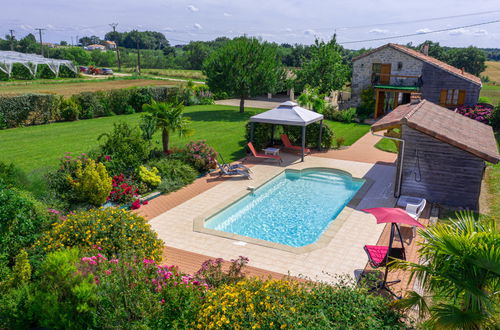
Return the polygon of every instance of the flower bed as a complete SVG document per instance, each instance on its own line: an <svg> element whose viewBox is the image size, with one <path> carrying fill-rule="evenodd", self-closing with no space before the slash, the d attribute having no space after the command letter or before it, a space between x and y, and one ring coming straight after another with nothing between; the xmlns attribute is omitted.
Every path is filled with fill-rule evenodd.
<svg viewBox="0 0 500 330"><path fill-rule="evenodd" d="M467 117L486 124L490 124L490 120L494 111L493 107L485 104L480 104L473 106L461 106L455 109L454 111Z"/></svg>

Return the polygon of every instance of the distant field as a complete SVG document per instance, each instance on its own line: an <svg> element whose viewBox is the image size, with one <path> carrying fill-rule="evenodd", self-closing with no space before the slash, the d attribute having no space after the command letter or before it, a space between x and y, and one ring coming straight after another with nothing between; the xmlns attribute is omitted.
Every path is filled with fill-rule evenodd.
<svg viewBox="0 0 500 330"><path fill-rule="evenodd" d="M487 60L486 65L487 66L485 71L481 73L481 76L486 76L490 79L491 83L495 83L500 86L500 61L488 61Z"/></svg>
<svg viewBox="0 0 500 330"><path fill-rule="evenodd" d="M496 85L484 84L481 90L481 92L480 96L485 97L486 97L490 100L493 105L498 105L500 102L500 85Z"/></svg>
<svg viewBox="0 0 500 330"><path fill-rule="evenodd" d="M189 80L204 81L207 79L200 70L192 70L170 69L141 69L141 73L155 76L173 78L185 79ZM122 68L121 72L130 73L134 72L134 68ZM117 68L113 68L113 70L117 70Z"/></svg>
<svg viewBox="0 0 500 330"><path fill-rule="evenodd" d="M107 90L138 86L175 85L179 83L164 80L146 79L114 79L110 80L106 79L97 79L93 80L89 79L70 79L66 80L54 80L50 81L46 80L42 81L37 80L33 81L13 82L4 82L0 83L0 95L15 95L27 93L49 93L67 96L83 92L89 92L101 90Z"/></svg>

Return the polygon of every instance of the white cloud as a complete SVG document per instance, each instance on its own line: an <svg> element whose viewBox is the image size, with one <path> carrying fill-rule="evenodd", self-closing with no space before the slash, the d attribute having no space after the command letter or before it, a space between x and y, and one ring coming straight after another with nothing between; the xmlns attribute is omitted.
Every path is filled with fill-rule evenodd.
<svg viewBox="0 0 500 330"><path fill-rule="evenodd" d="M187 9L192 12L198 12L199 10L199 8L194 6L195 5L190 5L186 7L188 8Z"/></svg>
<svg viewBox="0 0 500 330"><path fill-rule="evenodd" d="M432 30L428 28L423 28L418 30L415 32L420 34L432 32Z"/></svg>
<svg viewBox="0 0 500 330"><path fill-rule="evenodd" d="M195 23L194 25L193 23L193 27L198 30L202 30L203 28L199 23Z"/></svg>
<svg viewBox="0 0 500 330"><path fill-rule="evenodd" d="M304 34L307 35L311 35L313 36L317 34L317 32L315 30L311 29L306 29L305 31L304 29Z"/></svg>
<svg viewBox="0 0 500 330"><path fill-rule="evenodd" d="M285 28L284 31L287 32L291 32L294 31L290 28Z"/></svg>
<svg viewBox="0 0 500 330"><path fill-rule="evenodd" d="M488 31L484 29L480 29L476 31L473 33L476 35L487 35L488 33Z"/></svg>
<svg viewBox="0 0 500 330"><path fill-rule="evenodd" d="M231 17L232 15L232 14L225 12L224 11L223 16L227 17Z"/></svg>
<svg viewBox="0 0 500 330"><path fill-rule="evenodd" d="M469 32L469 30L462 28L458 28L460 29L456 29L449 32L449 35L454 36L458 36L463 35Z"/></svg>
<svg viewBox="0 0 500 330"><path fill-rule="evenodd" d="M168 32L171 32L176 31L172 28L170 27L166 27L161 30Z"/></svg>
<svg viewBox="0 0 500 330"><path fill-rule="evenodd" d="M29 30L33 30L33 27L31 25L27 25L23 24L24 25L20 25L20 27L21 29L26 31Z"/></svg>
<svg viewBox="0 0 500 330"><path fill-rule="evenodd" d="M385 29L374 28L376 29L372 29L368 32L370 33L377 34L387 34L389 31Z"/></svg>
<svg viewBox="0 0 500 330"><path fill-rule="evenodd" d="M47 24L46 27L47 29L51 30L55 28L54 25L50 24Z"/></svg>

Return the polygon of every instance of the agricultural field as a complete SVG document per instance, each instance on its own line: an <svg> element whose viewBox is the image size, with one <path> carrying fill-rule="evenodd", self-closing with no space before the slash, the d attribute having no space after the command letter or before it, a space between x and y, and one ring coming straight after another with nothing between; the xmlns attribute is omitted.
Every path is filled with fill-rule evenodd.
<svg viewBox="0 0 500 330"><path fill-rule="evenodd" d="M57 94L65 96L69 96L83 92L90 92L102 90L108 90L139 86L177 85L177 82L149 78L145 79L133 77L133 78L128 77L126 78L118 78L96 79L87 78L73 79L49 80L20 81L10 82L0 82L0 95L16 95L28 93L44 93Z"/></svg>
<svg viewBox="0 0 500 330"><path fill-rule="evenodd" d="M481 92L481 97L486 97L490 100L493 105L496 105L500 103L500 61L487 61L486 63L487 67L485 71L480 75L488 77L490 81L486 83L484 83Z"/></svg>
<svg viewBox="0 0 500 330"><path fill-rule="evenodd" d="M200 70L193 70L171 69L141 69L141 73L157 77L173 78L180 79L192 80L197 81L204 81L207 79ZM134 73L135 68L123 68L118 72L129 73ZM116 72L117 68L112 69Z"/></svg>

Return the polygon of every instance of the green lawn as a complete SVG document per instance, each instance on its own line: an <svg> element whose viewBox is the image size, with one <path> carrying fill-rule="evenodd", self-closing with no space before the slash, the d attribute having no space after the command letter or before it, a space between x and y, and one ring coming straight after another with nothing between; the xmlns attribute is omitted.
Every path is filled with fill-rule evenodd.
<svg viewBox="0 0 500 330"><path fill-rule="evenodd" d="M398 152L397 148L395 144L392 140L385 138L384 138L375 144L375 147L383 151L389 152L396 153Z"/></svg>
<svg viewBox="0 0 500 330"><path fill-rule="evenodd" d="M134 125L138 123L141 114L133 114L85 120L11 129L0 131L0 161L12 162L25 171L30 172L35 170L40 173L57 164L58 159L66 152L80 153L89 151L98 145L97 138L100 134L111 130L114 123L121 121ZM249 117L264 110L260 109L246 108L245 114L241 114L237 111L238 107L219 105L187 106L184 111L192 120L193 135L182 139L174 135L171 140L172 146L180 147L192 140L204 139L218 151L227 161L241 159L244 155L244 126ZM369 125L349 124L327 121L326 122L334 131L336 136L343 136L346 140L345 145L352 144L369 130ZM160 144L160 137L158 133L155 137L156 143Z"/></svg>

